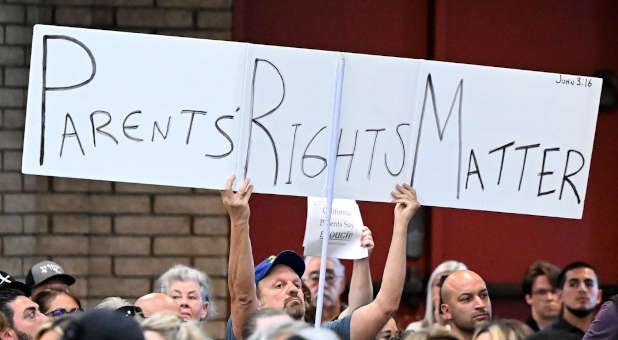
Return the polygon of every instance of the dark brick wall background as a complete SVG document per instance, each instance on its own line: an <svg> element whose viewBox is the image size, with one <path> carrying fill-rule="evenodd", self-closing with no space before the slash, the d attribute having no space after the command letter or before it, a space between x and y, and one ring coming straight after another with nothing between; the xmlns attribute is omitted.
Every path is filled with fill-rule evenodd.
<svg viewBox="0 0 618 340"><path fill-rule="evenodd" d="M69 273L77 277L78 281L72 288L88 306L92 306L108 295L133 299L152 291L155 278L173 264L181 263L197 267L211 275L219 315L205 326L210 337L223 338L227 301L227 284L228 221L217 192L205 190L22 175L21 162L32 26L36 23L213 39L230 40L232 35L232 0L0 0L0 268L22 279L32 264L45 259L56 261Z"/></svg>

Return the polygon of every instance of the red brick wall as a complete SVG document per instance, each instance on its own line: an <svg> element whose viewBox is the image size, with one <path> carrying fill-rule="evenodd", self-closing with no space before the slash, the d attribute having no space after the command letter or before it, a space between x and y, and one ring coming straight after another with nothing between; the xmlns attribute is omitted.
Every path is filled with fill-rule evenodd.
<svg viewBox="0 0 618 340"><path fill-rule="evenodd" d="M229 0L0 0L0 268L22 279L32 264L45 259L55 260L69 273L77 277L79 281L71 288L91 307L106 296L118 296L133 299L152 291L155 278L173 264L180 263L197 267L211 276L219 314L206 327L211 337L223 338L227 303L227 284L228 221L216 191L22 175L20 171L28 77L29 56L33 25L39 23L226 40L231 39L232 12Z"/></svg>

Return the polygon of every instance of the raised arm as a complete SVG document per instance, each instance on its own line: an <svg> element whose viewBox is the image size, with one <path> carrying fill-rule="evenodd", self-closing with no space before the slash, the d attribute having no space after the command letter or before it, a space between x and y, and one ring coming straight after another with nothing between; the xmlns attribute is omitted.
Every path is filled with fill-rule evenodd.
<svg viewBox="0 0 618 340"><path fill-rule="evenodd" d="M348 298L348 307L342 312L338 318L340 319L348 315L358 308L371 302L373 298L373 287L371 279L371 275L369 259L374 246L374 243L371 231L368 227L364 226L362 231L361 242L362 247L368 248L368 256L365 258L354 260Z"/></svg>
<svg viewBox="0 0 618 340"><path fill-rule="evenodd" d="M407 184L396 185L396 192L391 193L395 204L393 234L384 270L381 288L373 302L354 311L352 315L350 329L351 339L360 340L372 340L390 317L398 308L403 289L406 269L406 240L408 223L419 208L415 190Z"/></svg>
<svg viewBox="0 0 618 340"><path fill-rule="evenodd" d="M236 176L232 175L227 181L225 189L221 193L223 204L230 217L230 244L228 272L228 287L230 294L233 331L236 338L241 340L241 330L246 320L257 308L256 288L254 281L254 266L249 231L249 217L250 213L249 202L253 187L249 179L245 180L236 193L231 189Z"/></svg>

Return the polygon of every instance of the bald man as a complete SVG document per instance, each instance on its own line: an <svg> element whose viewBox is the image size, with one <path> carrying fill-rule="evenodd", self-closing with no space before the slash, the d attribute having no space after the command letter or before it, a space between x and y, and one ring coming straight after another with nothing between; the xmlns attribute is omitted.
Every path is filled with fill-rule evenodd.
<svg viewBox="0 0 618 340"><path fill-rule="evenodd" d="M141 308L146 318L154 314L170 314L179 315L179 307L171 297L166 294L160 293L152 293L143 296L136 300L135 305Z"/></svg>
<svg viewBox="0 0 618 340"><path fill-rule="evenodd" d="M451 331L463 339L468 340L472 339L475 327L491 320L491 303L486 285L483 279L477 273L467 270L460 270L452 273L445 279L440 291L442 302L440 306L444 316L451 328Z"/></svg>

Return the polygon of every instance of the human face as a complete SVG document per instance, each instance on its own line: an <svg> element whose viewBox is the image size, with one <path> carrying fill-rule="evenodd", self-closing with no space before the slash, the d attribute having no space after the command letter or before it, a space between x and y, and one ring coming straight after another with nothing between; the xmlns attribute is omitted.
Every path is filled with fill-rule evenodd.
<svg viewBox="0 0 618 340"><path fill-rule="evenodd" d="M393 339L396 337L398 329L395 320L391 317L383 327L378 333L376 336L376 340L388 340Z"/></svg>
<svg viewBox="0 0 618 340"><path fill-rule="evenodd" d="M532 313L534 318L549 321L555 320L560 312L560 301L557 293L557 289L551 285L546 275L540 275L535 278L533 282L531 295L526 295L526 301L531 307Z"/></svg>
<svg viewBox="0 0 618 340"><path fill-rule="evenodd" d="M198 321L206 318L207 314L208 301L202 303L203 299L200 288L198 283L194 281L173 281L167 293L176 303L180 307L180 312L179 316L186 321L191 320L196 320Z"/></svg>
<svg viewBox="0 0 618 340"><path fill-rule="evenodd" d="M451 326L465 333L472 333L475 327L491 320L491 304L485 282L476 273L469 271L457 271L449 276L445 281L443 289L448 290L448 294L445 294L445 299L444 303L441 307L446 319L450 321Z"/></svg>
<svg viewBox="0 0 618 340"><path fill-rule="evenodd" d="M299 320L303 318L305 312L304 297L301 286L302 284L300 277L289 267L285 265L279 264L274 266L264 278L258 282L257 287L259 294L258 308L271 308L283 310L293 318Z"/></svg>
<svg viewBox="0 0 618 340"><path fill-rule="evenodd" d="M326 266L324 290L323 308L328 309L337 306L341 294L344 287L343 282L343 278L336 275L336 264L328 258ZM312 304L315 306L317 302L317 298L319 278L319 274L321 262L321 258L313 258L307 263L303 279L303 280L310 289L312 294Z"/></svg>
<svg viewBox="0 0 618 340"><path fill-rule="evenodd" d="M28 298L24 296L19 296L7 305L13 310L13 323L15 331L21 332L33 337L40 326L48 321L48 317L41 313L38 305Z"/></svg>
<svg viewBox="0 0 618 340"><path fill-rule="evenodd" d="M80 308L76 301L70 296L66 294L57 294L50 302L49 308L45 314L50 317L54 316L58 316L67 313L71 313L76 312L80 310Z"/></svg>
<svg viewBox="0 0 618 340"><path fill-rule="evenodd" d="M601 300L601 292L598 287L597 277L594 271L589 268L582 267L569 270L565 276L565 282L562 288L561 299L565 306L575 310L592 310Z"/></svg>

